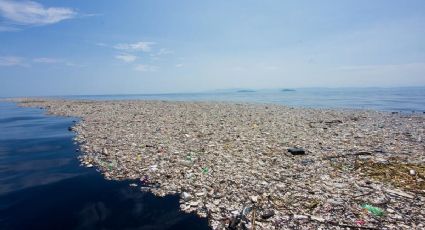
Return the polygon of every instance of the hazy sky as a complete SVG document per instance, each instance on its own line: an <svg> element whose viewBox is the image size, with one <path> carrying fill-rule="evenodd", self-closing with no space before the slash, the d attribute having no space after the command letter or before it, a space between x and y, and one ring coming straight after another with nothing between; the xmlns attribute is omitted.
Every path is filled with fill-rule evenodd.
<svg viewBox="0 0 425 230"><path fill-rule="evenodd" d="M383 86L425 86L425 1L398 0L308 1L259 1L217 1L160 1L156 0L148 1L94 1L82 0L20 1L0 0L0 96L96 94L188 92L216 89L231 88L328 87Z"/></svg>

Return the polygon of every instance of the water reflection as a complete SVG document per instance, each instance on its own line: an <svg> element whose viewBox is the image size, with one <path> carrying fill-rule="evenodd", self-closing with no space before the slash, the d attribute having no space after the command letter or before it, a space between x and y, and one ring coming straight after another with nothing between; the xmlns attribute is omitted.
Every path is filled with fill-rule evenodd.
<svg viewBox="0 0 425 230"><path fill-rule="evenodd" d="M201 219L192 214L186 214L178 211L178 196L170 196L159 198L149 193L142 192L137 188L129 187L129 181L107 181L96 170L80 167L75 150L77 148L72 141L72 133L67 131L67 127L72 124L72 118L53 117L43 115L43 110L28 108L18 108L14 104L0 102L0 229L171 229L209 229L206 219Z"/></svg>
<svg viewBox="0 0 425 230"><path fill-rule="evenodd" d="M206 220L201 220L193 215L184 214L178 211L178 196L172 196L161 198L155 197L149 193L140 192L137 188L130 188L127 181L111 181L105 182L101 176L93 174L86 174L57 182L18 191L0 197L1 208L0 212L2 229L190 229L208 229Z"/></svg>
<svg viewBox="0 0 425 230"><path fill-rule="evenodd" d="M78 166L78 162L75 153L76 146L72 142L72 136L67 137L47 138L37 138L14 140L0 140L0 174L0 182L2 186L0 188L0 195L30 187L51 183L90 172ZM35 137L38 134L33 133Z"/></svg>

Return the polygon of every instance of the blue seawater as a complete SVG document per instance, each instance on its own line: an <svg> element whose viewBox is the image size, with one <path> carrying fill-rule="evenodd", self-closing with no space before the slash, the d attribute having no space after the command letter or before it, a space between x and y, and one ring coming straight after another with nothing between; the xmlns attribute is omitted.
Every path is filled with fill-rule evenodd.
<svg viewBox="0 0 425 230"><path fill-rule="evenodd" d="M178 196L155 197L151 194L129 186L134 181L113 181L105 180L101 174L94 169L80 166L77 157L79 153L75 151L78 147L73 142L73 132L68 132L68 127L72 125L75 118L48 116L44 114L45 111L38 108L27 108L17 107L14 103L0 102L0 229L4 230L61 229L209 229L207 220L191 214L187 214L179 211Z"/></svg>
<svg viewBox="0 0 425 230"><path fill-rule="evenodd" d="M194 93L156 94L109 95L90 95L68 96L62 96L62 98L77 99L104 100L131 100L135 99L158 100L183 101L225 101L238 102L271 103L297 107L320 108L336 108L361 109L409 113L414 112L425 112L425 87L404 87L402 88L317 88L285 89L251 90L229 90Z"/></svg>

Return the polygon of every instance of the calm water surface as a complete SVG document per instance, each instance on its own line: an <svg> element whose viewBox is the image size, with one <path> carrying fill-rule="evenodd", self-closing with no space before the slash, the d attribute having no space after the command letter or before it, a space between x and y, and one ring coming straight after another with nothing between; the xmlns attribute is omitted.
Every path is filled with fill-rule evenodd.
<svg viewBox="0 0 425 230"><path fill-rule="evenodd" d="M321 108L337 108L360 109L367 109L385 111L414 112L425 112L425 87L408 87L404 88L337 88L333 89L325 88L309 88L297 89L294 91L282 91L281 89L269 90L261 90L249 92L238 92L237 90L222 92L196 93L176 94L124 95L77 96L69 96L64 98L105 100L106 99L139 99L162 100L195 101L226 101L243 102L272 103L298 107Z"/></svg>
<svg viewBox="0 0 425 230"><path fill-rule="evenodd" d="M72 142L73 134L66 129L73 124L74 118L55 117L43 115L44 111L36 108L21 108L12 103L0 102L0 230L19 229L25 230L36 229L182 229L209 229L206 219L199 218L192 214L185 214L178 210L178 196L157 197L129 186L130 181L106 181L101 174L92 169L81 167L77 159L77 146Z"/></svg>

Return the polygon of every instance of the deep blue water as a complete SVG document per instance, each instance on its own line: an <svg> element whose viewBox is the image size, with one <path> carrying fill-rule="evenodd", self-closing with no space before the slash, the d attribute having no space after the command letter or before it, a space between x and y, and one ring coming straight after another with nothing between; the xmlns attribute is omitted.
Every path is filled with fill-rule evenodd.
<svg viewBox="0 0 425 230"><path fill-rule="evenodd" d="M178 196L169 196L162 198L156 197L151 194L129 186L130 181L106 181L101 174L95 170L79 166L77 148L72 139L74 134L66 129L73 124L74 118L57 117L44 115L44 110L33 108L21 108L12 103L0 102L0 229L4 230L11 229L29 230L34 229L179 229L209 229L206 219L199 218L192 214L185 214L178 210Z"/></svg>
<svg viewBox="0 0 425 230"><path fill-rule="evenodd" d="M229 90L220 92L194 93L170 94L150 94L128 95L67 96L63 98L103 100L120 99L139 99L162 100L195 101L224 101L245 102L272 103L298 107L327 108L369 109L382 111L421 112L425 112L425 87L406 87L404 88L307 88L295 89L295 91L282 91L282 89L268 90L260 90L247 92L243 90Z"/></svg>

